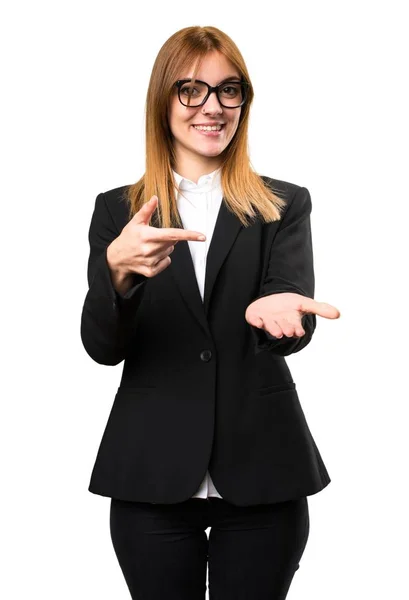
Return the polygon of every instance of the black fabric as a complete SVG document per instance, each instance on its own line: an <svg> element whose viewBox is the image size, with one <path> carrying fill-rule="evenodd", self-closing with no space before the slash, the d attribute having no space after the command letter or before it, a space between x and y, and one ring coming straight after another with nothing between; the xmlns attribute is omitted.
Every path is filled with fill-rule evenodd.
<svg viewBox="0 0 409 600"><path fill-rule="evenodd" d="M314 298L314 278L310 218L312 198L305 187L265 177L267 183L280 190L287 203L281 220L266 225L256 219L250 227L244 227L222 201L207 258L204 300L200 296L188 243L182 240L176 244L169 267L153 278L135 276L135 286L122 297L113 287L106 258L106 248L128 222L128 209L122 199L123 187L97 195L89 232L90 250L88 269L89 289L85 298L81 319L81 336L84 347L93 360L104 365L116 365L124 361L121 379L95 461L89 487L90 492L130 501L177 504L188 499L196 492L208 468L217 489L226 501L238 506L274 503L317 493L328 485L330 478L310 431L285 356L301 351L311 340L316 324L315 315L303 316L304 337L278 339L246 322L245 310L254 299L271 294L290 291Z"/></svg>
<svg viewBox="0 0 409 600"><path fill-rule="evenodd" d="M135 503L115 499L111 499L110 522L111 538L117 558L132 598L148 600L204 600L207 586L210 600L284 600L298 568L308 540L310 523L307 497L280 503L245 507L237 507L219 498L191 499L179 504L164 504ZM205 530L210 527L210 533L208 538Z"/></svg>

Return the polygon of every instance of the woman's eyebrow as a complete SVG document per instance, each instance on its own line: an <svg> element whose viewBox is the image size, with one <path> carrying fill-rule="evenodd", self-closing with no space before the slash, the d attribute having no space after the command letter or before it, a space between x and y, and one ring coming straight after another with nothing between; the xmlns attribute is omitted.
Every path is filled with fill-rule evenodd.
<svg viewBox="0 0 409 600"><path fill-rule="evenodd" d="M240 75L229 75L218 83L218 85L225 82L225 81L229 81L233 79L237 79L240 80ZM198 76L197 80L202 81L204 81L199 77Z"/></svg>
<svg viewBox="0 0 409 600"><path fill-rule="evenodd" d="M240 79L240 76L236 75L229 75L229 76L225 78L221 81L220 81L218 85L219 85L224 82L229 80L236 79Z"/></svg>

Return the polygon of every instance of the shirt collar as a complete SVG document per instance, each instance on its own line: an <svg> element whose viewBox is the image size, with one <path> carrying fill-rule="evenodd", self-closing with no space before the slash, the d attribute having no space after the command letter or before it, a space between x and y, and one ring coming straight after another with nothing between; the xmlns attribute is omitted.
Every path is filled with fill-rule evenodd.
<svg viewBox="0 0 409 600"><path fill-rule="evenodd" d="M173 174L175 178L175 181L181 190L200 193L206 192L221 184L221 167L212 172L208 174L202 175L199 179L197 184L189 179L183 177L177 173L173 169Z"/></svg>

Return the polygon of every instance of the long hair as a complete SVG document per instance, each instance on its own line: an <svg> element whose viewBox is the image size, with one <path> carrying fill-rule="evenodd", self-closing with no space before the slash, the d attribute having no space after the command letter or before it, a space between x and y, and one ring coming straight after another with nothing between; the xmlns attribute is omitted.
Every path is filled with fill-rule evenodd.
<svg viewBox="0 0 409 600"><path fill-rule="evenodd" d="M177 207L175 191L179 191L172 172L175 168L176 160L168 118L168 110L174 90L174 84L184 72L197 62L192 79L194 80L203 60L209 52L217 51L224 55L237 68L243 81L248 82L247 100L242 107L238 126L234 136L220 156L221 162L221 183L224 199L228 207L239 219L244 226L250 225L253 218L258 215L265 223L280 219L280 210L287 204L273 190L272 184L264 181L252 167L248 151L248 132L249 114L254 94L247 68L239 50L230 37L215 27L192 26L179 30L170 37L161 48L154 63L148 88L145 108L146 124L146 163L145 174L134 184L127 186L124 195L129 205L129 219L155 194L158 198L158 205L154 217L159 227L183 227Z"/></svg>

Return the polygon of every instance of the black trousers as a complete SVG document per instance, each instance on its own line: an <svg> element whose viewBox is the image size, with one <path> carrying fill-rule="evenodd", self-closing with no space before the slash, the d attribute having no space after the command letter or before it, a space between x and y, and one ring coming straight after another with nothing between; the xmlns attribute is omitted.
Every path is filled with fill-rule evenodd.
<svg viewBox="0 0 409 600"><path fill-rule="evenodd" d="M274 504L264 504L247 507L238 507L218 498L193 498L178 504L157 504L124 501L112 498L110 510L110 531L114 549L132 598L136 600L205 600L207 571L208 566L209 600L284 600L305 548L309 534L309 514L307 496L298 499ZM205 531L210 527L209 539Z"/></svg>

